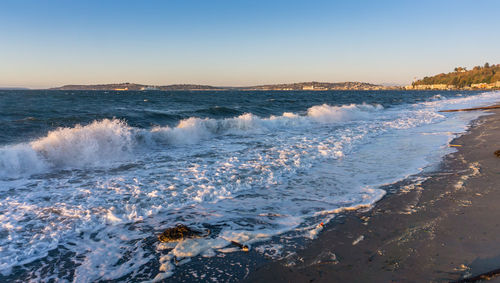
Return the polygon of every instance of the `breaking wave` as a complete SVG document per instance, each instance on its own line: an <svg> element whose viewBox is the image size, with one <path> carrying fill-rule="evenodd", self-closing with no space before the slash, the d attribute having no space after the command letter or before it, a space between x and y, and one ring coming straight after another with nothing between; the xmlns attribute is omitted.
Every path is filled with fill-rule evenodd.
<svg viewBox="0 0 500 283"><path fill-rule="evenodd" d="M136 149L141 148L162 145L168 145L173 146L187 144L192 144L221 135L242 135L263 134L293 128L301 128L309 126L314 123L340 123L369 118L371 113L383 109L381 105L354 104L342 106L332 106L325 104L309 108L306 115L285 112L280 116L271 116L265 119L249 113L232 118L221 119L197 118L193 117L182 120L174 127L166 126L162 127L158 126L148 130L131 127L124 121L117 119L105 119L93 122L85 126L77 125L71 128L59 128L49 132L46 136L28 143L0 147L0 176L10 177L22 174L29 174L38 173L53 168L79 168L89 166L103 166L117 161L126 160L132 157Z"/></svg>
<svg viewBox="0 0 500 283"><path fill-rule="evenodd" d="M130 125L119 119L103 119L86 124L56 129L35 140L0 147L0 176L0 198L0 245L0 279L27 281L67 280L77 282L112 280L141 281L176 276L175 270L195 256L212 257L240 249L231 246L231 241L239 242L258 252L266 250L265 245L274 245L284 257L296 248L295 238L314 238L326 223L340 211L371 206L386 193L380 187L419 172L453 150L447 145L454 136L465 131L469 122L483 114L470 112L439 114L439 109L469 107L497 101L500 95L494 92L471 97L437 98L404 104L387 104L386 109L379 105L353 104L338 106L320 104L298 112L299 107L282 108L282 115L260 117L254 114L236 114L231 118L171 118L177 125L142 128L130 126L139 124L130 119ZM211 237L190 239L174 243L158 243L155 236L179 222L197 230L211 229ZM166 105L165 115L177 115L182 106L169 111ZM14 175L31 174L36 172L49 173L16 179ZM211 271L199 271L209 278ZM197 116L192 112L179 117ZM386 99L400 99L399 94ZM56 171L65 168L80 170ZM151 119L141 125L150 125Z"/></svg>

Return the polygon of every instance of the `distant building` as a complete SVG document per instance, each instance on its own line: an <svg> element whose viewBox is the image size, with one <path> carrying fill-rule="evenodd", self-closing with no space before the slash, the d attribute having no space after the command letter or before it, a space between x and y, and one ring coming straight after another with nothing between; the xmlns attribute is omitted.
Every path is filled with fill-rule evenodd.
<svg viewBox="0 0 500 283"><path fill-rule="evenodd" d="M471 84L471 86L470 87L474 89L487 89L500 88L500 81L498 81L496 82L488 84L486 83L481 83Z"/></svg>
<svg viewBox="0 0 500 283"><path fill-rule="evenodd" d="M144 86L146 87L142 87L141 90L142 91L157 90L159 90L159 88L155 86Z"/></svg>
<svg viewBox="0 0 500 283"><path fill-rule="evenodd" d="M471 87L474 88L487 88L488 86L488 84L484 83L478 83L474 84L471 84Z"/></svg>
<svg viewBox="0 0 500 283"><path fill-rule="evenodd" d="M115 88L114 91L128 91L128 90L127 86L126 88Z"/></svg>
<svg viewBox="0 0 500 283"><path fill-rule="evenodd" d="M455 85L439 84L432 84L428 85L422 85L406 86L405 89L424 90L446 90L455 89L456 87Z"/></svg>
<svg viewBox="0 0 500 283"><path fill-rule="evenodd" d="M439 84L430 84L428 85L410 85L403 87L407 90L450 90L459 88L455 85ZM500 81L496 81L498 82L490 83L478 83L472 84L469 86L462 87L461 89L469 90L472 89L489 89L500 88Z"/></svg>
<svg viewBox="0 0 500 283"><path fill-rule="evenodd" d="M317 90L315 91L322 90L328 90L328 88L327 87L319 86L310 85L306 85L302 87L302 90Z"/></svg>

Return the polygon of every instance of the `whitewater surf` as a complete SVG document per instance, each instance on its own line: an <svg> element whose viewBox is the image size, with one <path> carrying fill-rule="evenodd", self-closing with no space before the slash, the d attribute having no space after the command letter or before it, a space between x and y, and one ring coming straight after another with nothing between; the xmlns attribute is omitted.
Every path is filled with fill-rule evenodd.
<svg viewBox="0 0 500 283"><path fill-rule="evenodd" d="M370 207L387 193L380 187L436 166L444 155L455 150L447 146L450 140L465 131L470 123L485 112L440 113L439 110L485 106L497 101L500 93L422 92L389 91L383 92L259 92L179 93L143 92L119 95L96 92L18 92L0 91L0 101L11 106L1 114L0 122L5 130L0 136L0 269L2 278L39 281L57 278L71 281L126 280L148 280L168 278L192 258L209 258L242 250L231 243L240 243L259 253L277 258L293 253L295 240L314 239L326 223L345 210ZM211 230L210 236L165 243L156 240L159 234L179 223L198 231ZM29 105L14 102L17 95L25 95Z"/></svg>

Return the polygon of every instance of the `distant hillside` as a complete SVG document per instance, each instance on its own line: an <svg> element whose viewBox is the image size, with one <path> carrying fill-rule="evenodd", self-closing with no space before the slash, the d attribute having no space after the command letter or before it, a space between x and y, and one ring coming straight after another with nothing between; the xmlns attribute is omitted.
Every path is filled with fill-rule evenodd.
<svg viewBox="0 0 500 283"><path fill-rule="evenodd" d="M141 89L146 87L146 85L137 84L129 83L119 83L115 84L109 84L87 85L67 85L60 87L52 88L52 90L113 90L117 89L122 90L141 90Z"/></svg>
<svg viewBox="0 0 500 283"><path fill-rule="evenodd" d="M284 84L264 85L245 88L247 89L258 90L369 90L392 89L397 89L400 87L390 87L360 82L341 82L337 83L319 82L311 81L313 82L307 82Z"/></svg>
<svg viewBox="0 0 500 283"><path fill-rule="evenodd" d="M178 84L159 86L154 86L131 83L105 84L93 85L67 85L60 87L50 89L52 90L89 90L112 91L129 91L152 90L170 91L181 90L370 90L393 89L399 89L399 87L392 87L360 82L342 82L338 83L318 82L312 81L314 82L307 82L284 84L263 85L248 87L217 87L206 85L182 84Z"/></svg>
<svg viewBox="0 0 500 283"><path fill-rule="evenodd" d="M172 84L174 85L159 86L158 89L161 90L216 90L225 89L221 87L216 87L207 85L203 85L185 84Z"/></svg>
<svg viewBox="0 0 500 283"><path fill-rule="evenodd" d="M205 85L180 84L160 86L153 86L140 84L130 83L120 83L116 84L110 84L88 85L66 85L61 87L51 88L51 90L85 90L118 91L129 91L152 90L212 90L221 89L216 87Z"/></svg>
<svg viewBox="0 0 500 283"><path fill-rule="evenodd" d="M459 67L455 68L454 72L446 73L448 74L443 73L430 77L426 77L413 83L413 87L418 88L418 86L445 85L449 88L496 88L496 82L500 81L500 64L490 66L487 62L484 66L476 66L471 70L467 70L463 67Z"/></svg>

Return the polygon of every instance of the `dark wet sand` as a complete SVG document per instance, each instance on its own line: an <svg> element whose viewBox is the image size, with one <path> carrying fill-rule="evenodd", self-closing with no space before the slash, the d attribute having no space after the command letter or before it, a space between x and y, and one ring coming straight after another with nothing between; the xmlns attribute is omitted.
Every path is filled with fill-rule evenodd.
<svg viewBox="0 0 500 283"><path fill-rule="evenodd" d="M438 171L426 174L430 178L406 192L396 192L410 184L408 180L394 185L387 189L397 191L384 197L371 211L347 213L326 227L317 239L295 257L267 264L258 268L245 279L251 282L448 282L480 274L500 268L500 158L493 153L500 148L500 110L489 110L493 115L483 117L474 122L471 131L450 143L460 145L458 152L448 155L441 164ZM499 276L491 281L500 281Z"/></svg>

